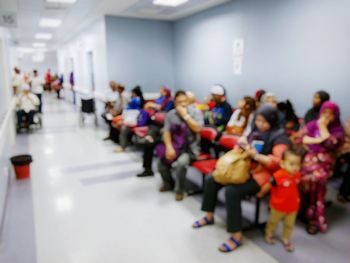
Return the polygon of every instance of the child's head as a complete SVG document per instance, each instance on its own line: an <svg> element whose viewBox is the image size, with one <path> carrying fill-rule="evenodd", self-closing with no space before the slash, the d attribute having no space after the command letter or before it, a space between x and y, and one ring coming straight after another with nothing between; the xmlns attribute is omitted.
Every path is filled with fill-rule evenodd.
<svg viewBox="0 0 350 263"><path fill-rule="evenodd" d="M283 154L281 164L280 164L282 168L288 172L289 174L293 175L299 171L301 167L302 158L301 154L294 150L288 149L290 150L286 150Z"/></svg>

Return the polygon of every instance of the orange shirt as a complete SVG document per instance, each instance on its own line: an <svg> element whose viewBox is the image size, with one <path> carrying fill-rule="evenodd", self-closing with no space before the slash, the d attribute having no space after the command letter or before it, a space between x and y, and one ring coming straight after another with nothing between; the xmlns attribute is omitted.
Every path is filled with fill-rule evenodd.
<svg viewBox="0 0 350 263"><path fill-rule="evenodd" d="M294 175L290 175L289 173L282 169L280 169L273 175L275 183L271 183L271 190L270 207L280 212L287 213L291 213L299 211L300 201L300 197L298 187L300 181L301 175L299 172Z"/></svg>

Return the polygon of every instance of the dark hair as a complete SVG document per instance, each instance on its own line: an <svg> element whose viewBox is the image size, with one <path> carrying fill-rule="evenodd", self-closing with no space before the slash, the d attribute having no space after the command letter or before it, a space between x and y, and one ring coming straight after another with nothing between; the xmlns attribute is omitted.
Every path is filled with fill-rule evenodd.
<svg viewBox="0 0 350 263"><path fill-rule="evenodd" d="M284 151L282 156L282 160L284 160L288 157L287 156L291 155L299 157L300 157L302 160L304 155L302 151L296 148L292 147L291 148L286 150L287 151Z"/></svg>
<svg viewBox="0 0 350 263"><path fill-rule="evenodd" d="M134 87L131 92L135 94L136 96L140 97L141 103L141 109L144 105L145 100L144 102L144 100L143 93L140 86L138 85Z"/></svg>
<svg viewBox="0 0 350 263"><path fill-rule="evenodd" d="M186 92L182 90L178 90L175 94L175 98L174 96L175 100L177 97L182 95L187 96Z"/></svg>
<svg viewBox="0 0 350 263"><path fill-rule="evenodd" d="M37 70L33 70L33 73L36 74L39 72Z"/></svg>
<svg viewBox="0 0 350 263"><path fill-rule="evenodd" d="M253 98L249 96L245 96L243 99L245 102L247 107L248 105L249 109L247 109L251 112L255 111L256 109L256 104L254 98Z"/></svg>

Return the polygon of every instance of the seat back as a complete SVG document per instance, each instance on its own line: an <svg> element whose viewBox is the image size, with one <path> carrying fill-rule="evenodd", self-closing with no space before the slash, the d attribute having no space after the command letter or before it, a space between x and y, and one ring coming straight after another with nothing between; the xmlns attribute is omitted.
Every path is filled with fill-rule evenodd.
<svg viewBox="0 0 350 263"><path fill-rule="evenodd" d="M237 144L238 138L238 137L233 135L223 134L219 140L218 144L219 144L220 147L224 148L225 151L233 149L236 144Z"/></svg>
<svg viewBox="0 0 350 263"><path fill-rule="evenodd" d="M217 132L214 128L210 127L203 127L200 132L200 134L201 138L208 141L213 143L214 142L216 138L218 133Z"/></svg>

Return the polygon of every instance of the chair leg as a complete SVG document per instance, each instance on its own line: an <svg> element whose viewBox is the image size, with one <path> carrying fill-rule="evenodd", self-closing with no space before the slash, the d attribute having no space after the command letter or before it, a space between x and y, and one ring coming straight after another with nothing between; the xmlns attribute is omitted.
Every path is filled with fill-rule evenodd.
<svg viewBox="0 0 350 263"><path fill-rule="evenodd" d="M255 219L255 223L254 221L255 226L258 226L259 224L260 206L260 198L256 198L256 204Z"/></svg>

